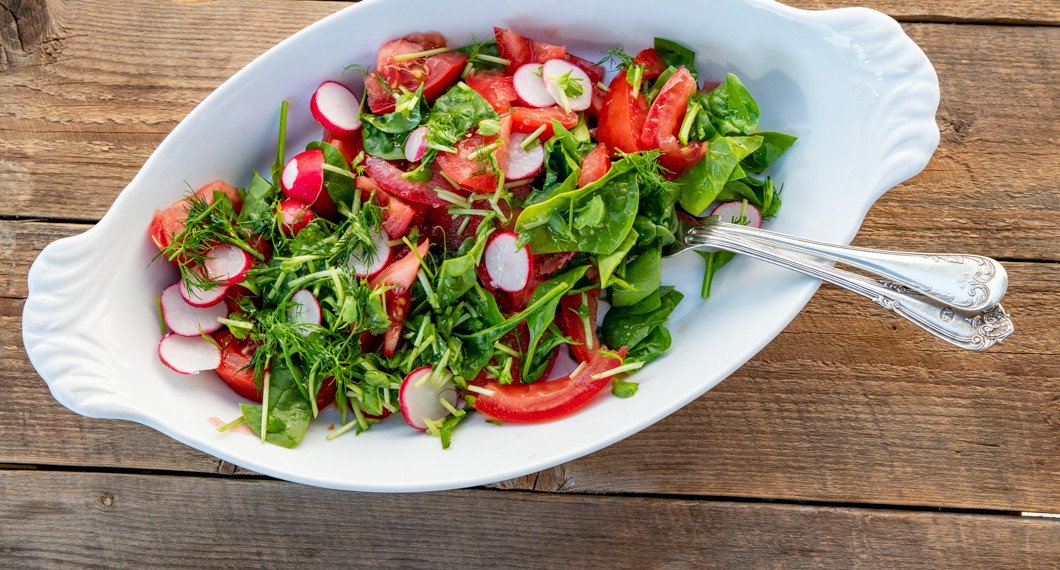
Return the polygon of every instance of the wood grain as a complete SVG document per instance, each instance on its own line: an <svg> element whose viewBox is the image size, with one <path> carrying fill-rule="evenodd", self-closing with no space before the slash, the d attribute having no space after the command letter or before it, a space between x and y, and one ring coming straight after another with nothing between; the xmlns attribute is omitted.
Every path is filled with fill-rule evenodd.
<svg viewBox="0 0 1060 570"><path fill-rule="evenodd" d="M162 138L192 107L228 76L271 45L301 27L341 7L338 3L304 2L286 18L275 19L280 0L203 3L108 2L89 0L62 4L62 56L53 62L16 67L0 74L0 91L8 102L0 114L0 190L7 198L0 207L0 216L32 216L93 221L102 214ZM935 62L942 84L942 105L938 114L944 142L925 172L885 196L874 209L857 243L879 247L903 247L916 242L942 250L972 250L1002 258L1060 260L1060 189L1053 182L1060 169L1060 158L1049 143L1060 135L1055 84L1060 84L1060 30L1055 28L913 25L905 28ZM209 37L226 37L225 49L217 50ZM1040 3L1044 10L1056 11L1056 3ZM232 12L239 12L239 26L232 26ZM958 3L936 3L955 10ZM1032 3L1013 3L1008 9Z"/></svg>
<svg viewBox="0 0 1060 570"><path fill-rule="evenodd" d="M155 566L159 561L195 567L286 567L290 566L437 567L453 565L496 568L547 567L668 568L925 567L938 568L1047 566L1060 559L1060 521L1019 517L951 514L620 497L564 496L483 490L409 495L367 495L310 489L280 482L127 475L18 472L0 472L0 519L19 523L0 525L0 554L15 567L86 565L115 568Z"/></svg>
<svg viewBox="0 0 1060 570"><path fill-rule="evenodd" d="M1059 512L1060 496L1060 371L1056 356L1060 311L1054 302L1060 282L1060 264L1009 263L1013 286L1005 302L1016 316L1017 334L985 354L956 351L843 291L825 287L771 345L719 387L650 429L610 448L545 472L503 483L501 487L567 492L640 493L749 497ZM89 419L75 415L55 403L26 360L21 345L19 319L25 272L37 249L50 240L85 229L83 225L0 221L0 235L16 247L0 249L0 399L10 404L0 408L0 463L41 464L230 473L235 468L132 423Z"/></svg>

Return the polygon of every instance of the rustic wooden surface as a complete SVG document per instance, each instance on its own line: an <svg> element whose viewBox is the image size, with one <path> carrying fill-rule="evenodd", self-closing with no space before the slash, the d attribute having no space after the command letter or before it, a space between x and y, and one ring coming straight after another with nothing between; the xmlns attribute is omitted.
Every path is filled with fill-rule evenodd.
<svg viewBox="0 0 1060 570"><path fill-rule="evenodd" d="M54 239L84 231L102 214L166 133L221 81L277 41L346 4L287 0L202 2L78 0L0 0L0 204L0 461L0 566L83 564L142 566L175 551L197 565L291 564L301 562L432 565L451 560L491 566L500 554L509 565L614 564L633 566L832 566L1052 567L1060 565L1060 520L1020 516L1021 511L1060 513L1060 157L1056 146L1060 129L1060 3L1017 0L1011 2L882 0L866 4L895 16L933 61L942 83L941 145L924 173L891 191L871 211L856 243L873 247L976 251L1003 259L1013 281L1005 303L1016 319L1018 334L986 354L957 353L898 320L865 318L866 304L826 286L775 342L716 389L643 433L580 460L487 489L414 496L376 496L322 491L262 478L184 446L140 425L82 418L56 404L24 355L19 334L27 268L41 248ZM481 536L505 533L503 555ZM840 6L831 0L795 2L806 9Z"/></svg>

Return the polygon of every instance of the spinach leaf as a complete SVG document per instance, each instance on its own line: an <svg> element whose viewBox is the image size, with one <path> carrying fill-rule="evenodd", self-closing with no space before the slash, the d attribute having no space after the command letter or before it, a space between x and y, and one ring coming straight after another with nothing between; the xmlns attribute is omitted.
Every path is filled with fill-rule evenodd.
<svg viewBox="0 0 1060 570"><path fill-rule="evenodd" d="M689 100L689 105L685 115L690 113L695 114L687 136L687 140L709 141L718 135L718 130L714 127L709 109L710 109L709 94L695 93Z"/></svg>
<svg viewBox="0 0 1060 570"><path fill-rule="evenodd" d="M602 178L581 188L567 189L577 185L573 174L563 185L565 191L557 192L547 200L527 207L517 219L516 230L529 245L535 254L568 251L579 251L597 254L609 254L621 245L633 224L637 209L639 196L636 175L629 171L634 167L631 160L624 158L613 163L609 172ZM598 196L604 205L604 216L597 224L580 226L575 223L576 214L592 207L590 203Z"/></svg>
<svg viewBox="0 0 1060 570"><path fill-rule="evenodd" d="M389 160L404 160L404 143L408 133L404 132L398 133L390 133L379 129L369 122L362 121L362 141L364 152L369 155Z"/></svg>
<svg viewBox="0 0 1060 570"><path fill-rule="evenodd" d="M717 271L722 267L735 258L735 253L724 251L709 252L697 251L706 262L706 266L701 287L701 297L705 299L709 298L711 289L712 281Z"/></svg>
<svg viewBox="0 0 1060 570"><path fill-rule="evenodd" d="M593 146L579 143L572 132L565 128L557 121L553 120L552 123L554 135L544 143L545 159L545 174L541 188L531 193L527 198L525 205L531 205L545 201L553 195L556 189L573 176L576 182L577 175L580 171L581 159Z"/></svg>
<svg viewBox="0 0 1060 570"><path fill-rule="evenodd" d="M612 308L605 317L600 329L601 339L606 346L613 347L620 347L625 346L635 350L639 343L648 337L656 327L663 325L668 319L670 314L684 296L671 287L667 287L661 297L661 304L653 310L642 313L638 312L636 304L629 308Z"/></svg>
<svg viewBox="0 0 1060 570"><path fill-rule="evenodd" d="M647 363L657 358L670 348L672 340L671 335L666 327L661 325L653 328L651 332L632 349L627 353L627 360L638 361Z"/></svg>
<svg viewBox="0 0 1060 570"><path fill-rule="evenodd" d="M627 289L615 289L612 294L612 304L616 307L631 306L643 300L651 294L659 289L661 282L661 248L657 247L646 251L625 266L624 280L631 287Z"/></svg>
<svg viewBox="0 0 1060 570"><path fill-rule="evenodd" d="M285 365L274 361L271 368L269 386L268 416L266 424L266 442L288 448L292 448L298 445L305 433L312 415L311 405L299 389L299 384L294 371ZM242 414L250 428L260 437L262 414L262 405L240 404Z"/></svg>
<svg viewBox="0 0 1060 570"><path fill-rule="evenodd" d="M612 394L617 397L622 398L628 398L633 396L636 392L640 384L637 383L616 379L612 383Z"/></svg>
<svg viewBox="0 0 1060 570"><path fill-rule="evenodd" d="M687 172L676 179L681 191L679 202L683 209L693 215L698 215L718 197L739 161L734 154L732 144L724 137L717 137L709 143L708 154Z"/></svg>
<svg viewBox="0 0 1060 570"><path fill-rule="evenodd" d="M596 256L596 262L600 276L600 288L606 288L612 285L612 276L622 261L623 261L637 241L639 235L634 227L630 229L622 243L619 247L609 254Z"/></svg>
<svg viewBox="0 0 1060 570"><path fill-rule="evenodd" d="M493 231L492 224L480 224L474 245L464 254L444 260L439 269L435 290L440 306L444 307L450 305L470 290L477 281L476 269L489 237Z"/></svg>
<svg viewBox="0 0 1060 570"><path fill-rule="evenodd" d="M695 52L688 48L678 43L668 39L656 37L654 41L654 48L665 64L676 68L681 66L685 66L694 78L698 80L698 74L695 64Z"/></svg>
<svg viewBox="0 0 1060 570"><path fill-rule="evenodd" d="M369 113L361 113L363 147L366 154L390 160L399 160L404 159L404 143L409 133L423 123L428 112L428 106L422 95L422 85L411 97L416 97L417 102L406 109L398 110L382 115L376 115Z"/></svg>
<svg viewBox="0 0 1060 570"><path fill-rule="evenodd" d="M796 136L778 132L760 132L755 134L763 139L761 146L742 161L742 165L746 171L756 174L760 174L770 166L786 152L797 140Z"/></svg>
<svg viewBox="0 0 1060 570"><path fill-rule="evenodd" d="M771 179L767 177L763 182L749 176L737 181L729 181L717 197L718 201L746 200L751 204L758 208L764 218L769 218L776 214L781 202L775 191L774 185Z"/></svg>
<svg viewBox="0 0 1060 570"><path fill-rule="evenodd" d="M542 305L541 309L529 316L526 321L531 336L523 359L523 375L529 375L537 346L545 332L554 320L561 297L556 295L551 301ZM566 291L574 288L576 283L585 275L588 266L583 265L570 270L539 285L532 295L530 301L531 305L550 294L556 287L565 287Z"/></svg>
<svg viewBox="0 0 1060 570"><path fill-rule="evenodd" d="M756 128L760 113L756 102L736 75L728 73L725 81L707 95L708 107L714 126L720 134L748 133Z"/></svg>
<svg viewBox="0 0 1060 570"><path fill-rule="evenodd" d="M243 205L237 220L242 224L258 228L264 219L271 225L276 198L278 194L276 187L265 180L259 173L255 171L251 181L246 190Z"/></svg>
<svg viewBox="0 0 1060 570"><path fill-rule="evenodd" d="M527 372L521 375L521 382L525 384L532 383L540 380L542 375L551 363L553 350L561 345L569 344L573 341L569 338L559 333L558 329L554 326L550 326L537 346L537 349L532 359L530 368Z"/></svg>
<svg viewBox="0 0 1060 570"><path fill-rule="evenodd" d="M349 168L348 164L340 151L330 144L322 141L313 141L307 145L306 150L317 149L321 150L324 155L326 164L332 169L325 169L323 175L325 188L334 204L350 206L354 203L356 189L353 175Z"/></svg>
<svg viewBox="0 0 1060 570"><path fill-rule="evenodd" d="M677 226L676 216L672 216L666 221L666 225L657 223L645 216L638 214L635 218L632 230L637 232L638 238L634 248L638 251L644 250L654 246L664 246L672 244L675 240L674 232Z"/></svg>
<svg viewBox="0 0 1060 570"><path fill-rule="evenodd" d="M459 82L435 101L427 122L428 128L426 139L428 146L439 150L454 151L453 146L474 126L484 119L497 119L498 115L488 101L463 82Z"/></svg>

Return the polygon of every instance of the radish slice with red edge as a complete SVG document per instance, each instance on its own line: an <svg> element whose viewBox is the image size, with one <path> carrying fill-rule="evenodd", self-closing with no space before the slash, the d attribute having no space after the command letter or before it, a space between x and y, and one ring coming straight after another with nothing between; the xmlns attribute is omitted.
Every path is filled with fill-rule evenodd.
<svg viewBox="0 0 1060 570"><path fill-rule="evenodd" d="M204 265L207 278L213 281L227 285L231 285L242 281L252 265L252 259L249 253L235 245L229 244L222 244L211 249L207 253Z"/></svg>
<svg viewBox="0 0 1060 570"><path fill-rule="evenodd" d="M283 232L288 236L295 236L311 222L316 216L308 205L292 198L290 198L280 203L281 224Z"/></svg>
<svg viewBox="0 0 1060 570"><path fill-rule="evenodd" d="M724 222L737 223L740 219L742 214L747 220L747 226L758 228L762 226L762 217L760 211L754 206L748 203L745 208L743 201L731 201L722 203L711 210L709 216L718 216L720 221Z"/></svg>
<svg viewBox="0 0 1060 570"><path fill-rule="evenodd" d="M289 197L306 204L314 204L323 188L323 166L325 162L323 152L318 149L311 149L298 154L288 161L281 174L281 183L284 193Z"/></svg>
<svg viewBox="0 0 1060 570"><path fill-rule="evenodd" d="M428 377L432 374L432 369L429 365L412 371L406 376L399 389L399 403L401 412L404 419L411 427L421 430L428 430L428 425L426 420L435 421L442 419L450 415L450 411L440 402L442 398L454 408L458 400L458 395L453 384L448 381L440 388L436 387Z"/></svg>
<svg viewBox="0 0 1060 570"><path fill-rule="evenodd" d="M505 168L505 178L509 180L520 180L534 177L543 170L545 156L544 147L539 142L535 142L529 151L522 149L522 143L529 135L525 133L513 133L508 144L508 159Z"/></svg>
<svg viewBox="0 0 1060 570"><path fill-rule="evenodd" d="M542 64L530 63L519 67L513 76L513 83L516 94L522 103L530 107L540 108L552 106L558 104L547 88L543 79Z"/></svg>
<svg viewBox="0 0 1060 570"><path fill-rule="evenodd" d="M367 256L362 247L356 248L349 258L347 264L359 278L372 278L385 268L391 257L392 249L388 244L388 235L381 230L373 236L374 248L374 254Z"/></svg>
<svg viewBox="0 0 1060 570"><path fill-rule="evenodd" d="M360 115L360 102L356 95L343 84L333 81L324 81L315 91L310 102L310 109L313 116L322 126L333 134L342 135L349 135L361 127Z"/></svg>
<svg viewBox="0 0 1060 570"><path fill-rule="evenodd" d="M410 132L406 139L404 146L404 151L405 159L410 162L417 162L421 160L426 151L426 142L425 138L427 133L427 126L420 126Z"/></svg>
<svg viewBox="0 0 1060 570"><path fill-rule="evenodd" d="M493 236L486 247L483 258L483 264L494 288L509 292L517 292L523 290L528 284L531 271L531 254L528 246L517 247L518 236L513 232L503 232Z"/></svg>
<svg viewBox="0 0 1060 570"><path fill-rule="evenodd" d="M322 312L319 303L314 295L307 289L301 289L292 295L291 300L291 304L288 310L288 318L296 327L302 335L307 337L314 331L315 327L322 323Z"/></svg>
<svg viewBox="0 0 1060 570"><path fill-rule="evenodd" d="M207 307L196 307L185 301L180 292L180 281L165 288L161 294L160 301L164 323L176 334L182 336L193 337L218 330L222 325L217 319L228 317L229 312L226 303L220 303Z"/></svg>
<svg viewBox="0 0 1060 570"><path fill-rule="evenodd" d="M158 345L159 360L167 367L181 374L194 374L204 371L217 369L220 365L222 357L220 347L199 335L193 337L181 336L174 333L170 333L163 336Z"/></svg>
<svg viewBox="0 0 1060 570"><path fill-rule="evenodd" d="M219 285L208 288L203 288L196 285L188 285L183 279L179 283L179 290L182 297L189 305L199 308L209 307L220 303L225 297L229 288L227 285Z"/></svg>
<svg viewBox="0 0 1060 570"><path fill-rule="evenodd" d="M588 109L591 105L593 84L586 73L581 69L565 60L554 59L546 62L542 67L542 74L544 86L550 97L566 110L581 111ZM568 82L578 85L567 88Z"/></svg>

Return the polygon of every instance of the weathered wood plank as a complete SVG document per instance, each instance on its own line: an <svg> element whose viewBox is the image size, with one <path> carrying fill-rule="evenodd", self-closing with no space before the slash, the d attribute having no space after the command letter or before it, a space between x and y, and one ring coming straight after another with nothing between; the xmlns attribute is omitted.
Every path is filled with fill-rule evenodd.
<svg viewBox="0 0 1060 570"><path fill-rule="evenodd" d="M300 27L341 7L339 3L305 2L287 18L275 19L281 1L213 3L85 2L62 4L59 48L42 64L17 66L0 74L0 95L8 104L0 115L0 187L7 199L0 207L0 215L44 216L97 220L165 134L217 84L262 51ZM859 239L861 245L899 247L914 243L949 250L975 249L992 256L1026 259L1060 260L1060 211L1051 206L1060 198L1060 188L1051 183L1060 168L1060 157L1050 151L1060 131L1055 84L1060 84L1059 29L987 26L906 25L935 63L944 89L939 118L944 143L925 172L886 195L874 209ZM1006 3L1004 10L1040 9L1056 13L1056 3ZM956 12L960 3L910 4L918 11L935 4ZM226 36L225 50L198 38ZM986 8L992 3L976 2L968 6Z"/></svg>
<svg viewBox="0 0 1060 570"><path fill-rule="evenodd" d="M1060 512L1060 368L1056 354L1060 312L1054 302L1060 282L1060 264L1012 263L1008 265L1013 285L1005 303L1016 316L1017 334L985 354L959 352L848 293L824 288L782 335L722 385L645 432L588 457L500 486L555 491L672 493ZM0 299L0 401L0 463L51 464L214 472L232 468L136 424L81 418L55 403L24 357L19 330L20 300ZM49 224L0 221L0 227L40 226L46 239L55 233ZM18 262L14 274L23 276L25 267Z"/></svg>
<svg viewBox="0 0 1060 570"><path fill-rule="evenodd" d="M748 568L753 567L1034 567L1060 560L1060 521L1017 517L618 497L565 496L482 490L410 495L371 495L315 490L274 481L8 471L0 473L0 519L19 523L0 525L0 551L7 562L19 567L77 564L114 568L153 566L161 559L197 567L286 567L312 562L314 566L438 567L456 562L463 566L488 567Z"/></svg>

